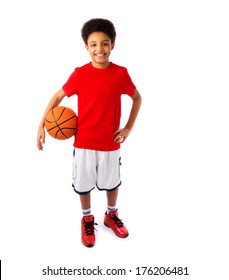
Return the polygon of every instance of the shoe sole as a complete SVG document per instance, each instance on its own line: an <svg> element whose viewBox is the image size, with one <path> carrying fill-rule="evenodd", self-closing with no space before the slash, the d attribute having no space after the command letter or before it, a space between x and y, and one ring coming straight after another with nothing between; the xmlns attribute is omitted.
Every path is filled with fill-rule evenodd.
<svg viewBox="0 0 229 280"><path fill-rule="evenodd" d="M124 236L120 236L118 235L111 229L117 237L121 238L125 238L129 236L129 234L128 234ZM104 225L109 228L110 228L105 222L104 221Z"/></svg>

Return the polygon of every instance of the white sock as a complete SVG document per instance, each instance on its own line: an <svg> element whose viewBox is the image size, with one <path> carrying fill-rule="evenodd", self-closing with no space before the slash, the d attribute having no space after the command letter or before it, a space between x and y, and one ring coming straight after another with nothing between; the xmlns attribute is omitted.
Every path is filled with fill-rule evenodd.
<svg viewBox="0 0 229 280"><path fill-rule="evenodd" d="M107 213L111 212L116 211L117 207L116 209L116 206L111 206L107 205Z"/></svg>
<svg viewBox="0 0 229 280"><path fill-rule="evenodd" d="M91 214L91 208L87 208L89 209L82 209L83 215L84 216L90 216Z"/></svg>

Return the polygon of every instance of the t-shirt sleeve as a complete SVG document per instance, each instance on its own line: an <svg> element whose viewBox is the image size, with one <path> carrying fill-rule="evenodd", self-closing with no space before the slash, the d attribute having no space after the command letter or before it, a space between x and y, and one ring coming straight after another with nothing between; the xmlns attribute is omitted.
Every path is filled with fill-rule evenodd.
<svg viewBox="0 0 229 280"><path fill-rule="evenodd" d="M123 89L123 93L129 95L129 96L133 96L134 92L135 94L136 88L136 87L133 82L127 70L128 69L125 69L124 76L124 82Z"/></svg>
<svg viewBox="0 0 229 280"><path fill-rule="evenodd" d="M66 96L69 97L73 95L78 93L78 79L79 73L78 73L79 71L77 67L75 70L70 76L67 81L63 86L62 88L65 93Z"/></svg>

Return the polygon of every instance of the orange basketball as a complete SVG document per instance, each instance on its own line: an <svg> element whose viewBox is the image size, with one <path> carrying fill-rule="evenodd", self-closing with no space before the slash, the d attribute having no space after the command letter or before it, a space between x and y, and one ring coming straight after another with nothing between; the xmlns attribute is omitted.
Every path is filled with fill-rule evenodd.
<svg viewBox="0 0 229 280"><path fill-rule="evenodd" d="M57 106L50 110L47 114L45 120L45 127L49 135L54 138L59 140L63 140L68 139L74 135L77 131L77 128L78 118L73 110L67 107L63 106Z"/></svg>

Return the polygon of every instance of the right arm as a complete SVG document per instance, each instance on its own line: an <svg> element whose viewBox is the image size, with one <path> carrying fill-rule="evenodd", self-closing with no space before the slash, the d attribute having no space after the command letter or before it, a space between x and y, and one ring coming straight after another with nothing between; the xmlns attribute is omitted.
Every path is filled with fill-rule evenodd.
<svg viewBox="0 0 229 280"><path fill-rule="evenodd" d="M45 128L44 130L45 122L45 118L47 113L53 108L59 105L65 96L66 96L63 90L64 89L61 89L53 95L48 104L41 120L38 128L37 139L37 146L39 150L43 150L43 146L45 143Z"/></svg>

